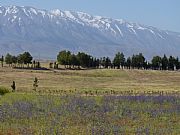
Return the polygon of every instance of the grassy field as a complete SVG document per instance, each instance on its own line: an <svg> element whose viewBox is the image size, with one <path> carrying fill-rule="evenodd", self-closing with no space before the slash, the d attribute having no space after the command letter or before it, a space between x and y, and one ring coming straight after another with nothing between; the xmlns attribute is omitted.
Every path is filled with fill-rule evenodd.
<svg viewBox="0 0 180 135"><path fill-rule="evenodd" d="M4 95L0 100L0 135L122 135L149 135L153 134L160 135L178 135L180 132L180 100L178 97L168 96L99 96L92 97L76 96L72 96L68 95L64 96L50 95L43 95L28 94L22 95L15 93Z"/></svg>
<svg viewBox="0 0 180 135"><path fill-rule="evenodd" d="M179 94L174 96L168 92L180 92L180 72L176 71L172 72L168 71L155 71L133 70L117 70L107 69L85 70L32 70L23 70L7 68L0 68L0 85L10 89L13 80L16 82L17 89L15 93L10 93L0 96L0 135L83 135L118 135L122 134L127 135L141 134L174 135L178 135L180 132L180 101ZM121 95L117 92L125 92L127 91L132 91L142 93L149 91L162 91L167 92L165 95L146 95L142 94L134 96L128 93ZM33 81L36 76L39 80L39 86L36 92L32 90L33 88ZM111 93L112 89L115 93Z"/></svg>
<svg viewBox="0 0 180 135"><path fill-rule="evenodd" d="M79 71L71 70L52 70L54 71L49 70L45 71L25 70L20 70L8 68L0 68L0 86L10 87L13 81L15 81L17 86L17 91L32 91L33 87L32 87L35 76L39 79L39 85L38 90L44 91L55 90L75 90L75 89L80 91L85 90L95 90L102 91L106 90L107 91L111 90L122 91L132 90L137 91L175 91L180 91L180 72L176 71L155 71L149 70L151 71L139 70L117 70L107 69L85 70L77 70Z"/></svg>

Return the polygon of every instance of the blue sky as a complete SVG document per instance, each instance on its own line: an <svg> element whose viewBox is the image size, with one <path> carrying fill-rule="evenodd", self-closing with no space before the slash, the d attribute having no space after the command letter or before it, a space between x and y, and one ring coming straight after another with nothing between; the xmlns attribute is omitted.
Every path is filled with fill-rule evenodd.
<svg viewBox="0 0 180 135"><path fill-rule="evenodd" d="M175 31L180 32L180 0L1 0L0 3L2 5L14 5L27 6L31 6L39 8L51 10L52 9L58 9L64 10L81 11L86 12L93 15L100 15L108 17L110 17L118 19L124 19L128 21L154 26L162 29Z"/></svg>

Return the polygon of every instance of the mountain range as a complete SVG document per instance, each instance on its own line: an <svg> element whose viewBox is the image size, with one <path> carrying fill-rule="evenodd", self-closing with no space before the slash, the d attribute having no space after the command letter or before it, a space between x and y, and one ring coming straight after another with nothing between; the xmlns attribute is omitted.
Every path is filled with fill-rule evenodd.
<svg viewBox="0 0 180 135"><path fill-rule="evenodd" d="M169 55L180 56L180 33L170 31L166 30L162 30L155 27L130 22L120 19L114 19L106 17L98 16L93 16L89 14L81 12L65 11L58 10L58 9L49 11L27 6L0 6L0 55L8 53L15 54L21 53L25 51L29 51L34 57L44 59L55 59L58 52L65 49L71 51L75 53L79 51L85 52L97 57L108 56L112 58L118 51L123 52L126 56L130 56L137 53L143 53L147 59L151 58L155 55L161 55L165 54Z"/></svg>

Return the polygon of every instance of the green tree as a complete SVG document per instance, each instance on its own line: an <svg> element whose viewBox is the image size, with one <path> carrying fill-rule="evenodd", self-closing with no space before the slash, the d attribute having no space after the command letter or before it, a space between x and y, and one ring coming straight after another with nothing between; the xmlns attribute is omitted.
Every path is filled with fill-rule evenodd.
<svg viewBox="0 0 180 135"><path fill-rule="evenodd" d="M113 62L114 67L117 67L119 69L121 65L122 69L125 63L125 58L123 53L118 52L115 56Z"/></svg>
<svg viewBox="0 0 180 135"><path fill-rule="evenodd" d="M73 65L73 67L76 66L80 66L80 63L76 55L74 54L72 54L70 59L71 61L71 65Z"/></svg>
<svg viewBox="0 0 180 135"><path fill-rule="evenodd" d="M123 68L126 60L124 54L122 52L120 55L120 64L122 68Z"/></svg>
<svg viewBox="0 0 180 135"><path fill-rule="evenodd" d="M105 68L109 68L107 67L111 66L111 61L109 57L106 57L105 60Z"/></svg>
<svg viewBox="0 0 180 135"><path fill-rule="evenodd" d="M144 66L145 62L145 58L142 53L139 53L138 57L137 55L138 59L138 69L141 68L141 70Z"/></svg>
<svg viewBox="0 0 180 135"><path fill-rule="evenodd" d="M9 67L12 63L12 55L11 55L8 53L5 58L6 65L7 64L9 64Z"/></svg>
<svg viewBox="0 0 180 135"><path fill-rule="evenodd" d="M137 63L138 61L137 56L133 54L131 63L133 70L136 66L137 68Z"/></svg>
<svg viewBox="0 0 180 135"><path fill-rule="evenodd" d="M132 58L128 57L126 63L127 68L130 69L131 67L131 59Z"/></svg>
<svg viewBox="0 0 180 135"><path fill-rule="evenodd" d="M164 53L164 55L162 59L162 70L167 70L168 66L168 59Z"/></svg>
<svg viewBox="0 0 180 135"><path fill-rule="evenodd" d="M33 58L29 52L24 52L22 55L22 59L24 60L22 60L24 64L28 65L28 68L30 63L33 63L31 62Z"/></svg>
<svg viewBox="0 0 180 135"><path fill-rule="evenodd" d="M145 61L143 65L143 68L146 70L150 68L149 65L148 61Z"/></svg>
<svg viewBox="0 0 180 135"><path fill-rule="evenodd" d="M169 60L168 66L168 70L174 70L175 65L176 63L176 59L172 56L170 56L168 62Z"/></svg>
<svg viewBox="0 0 180 135"><path fill-rule="evenodd" d="M33 63L32 62L33 57L31 55L29 52L24 52L23 54L19 54L17 57L17 61L19 65L20 63L22 67L23 64L23 67L25 63L29 68L29 64Z"/></svg>
<svg viewBox="0 0 180 135"><path fill-rule="evenodd" d="M15 66L16 68L17 61L17 57L16 56L12 56L12 63L16 65Z"/></svg>
<svg viewBox="0 0 180 135"><path fill-rule="evenodd" d="M79 52L77 55L77 58L80 64L80 66L84 67L85 68L89 68L91 65L92 57L89 55L83 52Z"/></svg>
<svg viewBox="0 0 180 135"><path fill-rule="evenodd" d="M159 56L154 56L151 62L152 62L152 66L154 70L155 69L156 70L161 68L161 57Z"/></svg>
<svg viewBox="0 0 180 135"><path fill-rule="evenodd" d="M58 63L65 66L66 69L68 64L69 66L71 63L71 52L69 51L64 50L58 53L60 54L57 55L57 59Z"/></svg>
<svg viewBox="0 0 180 135"><path fill-rule="evenodd" d="M24 65L24 55L20 54L17 56L17 60L18 64L22 65L20 66L23 67Z"/></svg>
<svg viewBox="0 0 180 135"><path fill-rule="evenodd" d="M133 68L137 68L140 69L141 68L142 69L144 67L145 63L145 58L142 53L137 54L139 55L133 55L132 58L132 62L131 63L133 64L131 64Z"/></svg>

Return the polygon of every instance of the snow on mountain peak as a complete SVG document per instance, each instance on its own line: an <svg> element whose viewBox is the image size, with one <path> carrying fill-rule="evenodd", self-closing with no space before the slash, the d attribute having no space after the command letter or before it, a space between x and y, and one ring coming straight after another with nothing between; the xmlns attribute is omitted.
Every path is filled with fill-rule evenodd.
<svg viewBox="0 0 180 135"><path fill-rule="evenodd" d="M37 15L38 14L36 10L37 9L31 8L30 7L30 11Z"/></svg>
<svg viewBox="0 0 180 135"><path fill-rule="evenodd" d="M25 50L31 48L31 52L35 52L40 49L45 56L51 53L52 57L56 53L59 48L64 49L68 49L74 51L78 51L82 50L97 55L101 54L106 56L108 51L111 54L117 51L124 51L127 55L130 53L150 53L146 55L157 54L172 52L178 52L175 54L179 54L180 50L179 44L180 42L180 34L168 31L158 29L154 27L143 25L142 24L129 22L125 20L108 18L109 17L95 16L83 12L63 11L57 9L49 11L28 6L0 6L0 48L6 47L7 45L6 52L12 51L7 49L8 48L12 48L11 43L17 44L15 51L19 46L21 52L23 47ZM80 48L80 50L74 49L75 48ZM159 53L157 48L161 48L160 49ZM35 47L33 46L38 45Z"/></svg>
<svg viewBox="0 0 180 135"><path fill-rule="evenodd" d="M102 19L102 16L94 16L94 18L98 20Z"/></svg>
<svg viewBox="0 0 180 135"><path fill-rule="evenodd" d="M54 9L56 10L51 10L50 12L55 15L58 16L62 15L62 12L58 9Z"/></svg>
<svg viewBox="0 0 180 135"><path fill-rule="evenodd" d="M64 12L66 16L67 17L71 19L76 20L76 17L69 11L64 11Z"/></svg>
<svg viewBox="0 0 180 135"><path fill-rule="evenodd" d="M151 32L154 36L154 32L153 29L147 27L142 25L133 23L127 22L121 19L113 19L105 17L99 16L93 16L83 12L82 12L62 11L58 9L52 10L50 11L38 9L33 7L23 6L9 6L5 7L1 6L0 9L0 15L6 16L7 15L11 16L11 14L15 14L13 15L17 16L13 21L17 18L21 17L21 21L23 21L23 17L20 15L24 14L26 17L30 17L32 20L35 16L36 17L42 16L43 18L47 15L48 15L50 19L55 19L56 24L60 24L60 20L58 20L63 18L64 20L69 19L67 20L75 22L84 26L85 25L93 27L98 29L101 30L111 31L113 33L119 33L120 36L122 36L123 31L121 27L124 26L126 26L129 31L135 34L137 34L137 31L149 30L149 32ZM9 18L13 18L13 16Z"/></svg>

